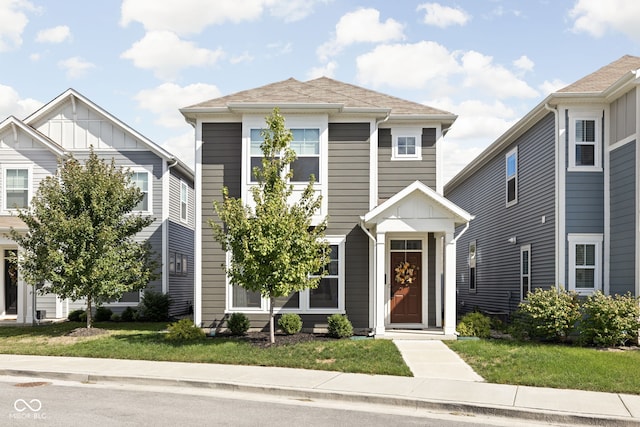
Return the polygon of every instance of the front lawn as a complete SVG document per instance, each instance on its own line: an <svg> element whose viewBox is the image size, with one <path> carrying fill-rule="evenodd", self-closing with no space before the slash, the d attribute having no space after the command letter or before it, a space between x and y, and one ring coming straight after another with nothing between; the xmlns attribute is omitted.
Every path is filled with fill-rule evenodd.
<svg viewBox="0 0 640 427"><path fill-rule="evenodd" d="M495 383L586 390L607 392L640 394L640 376L638 372L640 365L640 350L597 349L572 346L534 343L526 343L503 340L481 340L477 341L456 341L446 342L448 346L459 354L475 371L489 382Z"/></svg>
<svg viewBox="0 0 640 427"><path fill-rule="evenodd" d="M272 366L372 374L408 376L412 375L392 341L367 339L357 340L319 340L286 345L279 345L262 348L240 339L216 337L193 343L178 343L166 341L162 332L168 325L160 323L96 323L95 327L109 330L107 334L85 337L77 337L68 335L75 329L84 325L77 323L67 322L57 324L28 327L0 327L0 353L11 354L108 358L248 365Z"/></svg>

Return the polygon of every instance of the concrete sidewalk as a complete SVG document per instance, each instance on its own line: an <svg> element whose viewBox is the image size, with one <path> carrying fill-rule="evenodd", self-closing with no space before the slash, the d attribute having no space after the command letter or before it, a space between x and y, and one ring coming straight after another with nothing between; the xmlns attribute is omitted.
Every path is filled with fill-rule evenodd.
<svg viewBox="0 0 640 427"><path fill-rule="evenodd" d="M640 425L640 396L493 384L472 380L419 377L402 377L355 374L283 368L126 360L9 355L1 354L0 359L0 374L99 383L109 382L150 385L203 387L230 391L268 393L275 395L318 400L339 400L343 402L355 402L392 405L446 412L482 414L551 422L597 425Z"/></svg>

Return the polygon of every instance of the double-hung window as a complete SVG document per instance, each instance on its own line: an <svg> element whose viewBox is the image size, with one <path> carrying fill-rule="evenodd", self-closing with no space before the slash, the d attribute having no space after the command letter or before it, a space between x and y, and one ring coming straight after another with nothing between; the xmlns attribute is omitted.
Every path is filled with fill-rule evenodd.
<svg viewBox="0 0 640 427"><path fill-rule="evenodd" d="M601 136L602 132L601 127L601 113L582 113L569 116L569 169L576 171L601 171Z"/></svg>
<svg viewBox="0 0 640 427"><path fill-rule="evenodd" d="M506 187L506 207L516 204L518 200L518 154L517 147L509 151L505 156Z"/></svg>
<svg viewBox="0 0 640 427"><path fill-rule="evenodd" d="M477 276L477 272L476 268L477 262L477 244L475 239L469 243L469 293L476 293Z"/></svg>
<svg viewBox="0 0 640 427"><path fill-rule="evenodd" d="M321 180L320 173L320 130L317 128L309 128L307 129L291 129L293 139L290 146L295 151L297 156L295 161L290 166L293 173L291 180L293 182L309 182L311 175L313 175L316 182Z"/></svg>
<svg viewBox="0 0 640 427"><path fill-rule="evenodd" d="M4 206L4 210L21 209L27 208L29 203L29 169L27 168L10 167L5 169L4 178L5 187L4 198L5 201Z"/></svg>
<svg viewBox="0 0 640 427"><path fill-rule="evenodd" d="M579 294L590 294L601 289L602 273L602 246L603 238L602 234L568 234L569 248L569 290L575 291Z"/></svg>
<svg viewBox="0 0 640 427"><path fill-rule="evenodd" d="M133 185L140 189L143 195L143 197L134 209L136 211L151 212L151 189L150 176L149 172L145 171L133 171L131 178L131 181Z"/></svg>
<svg viewBox="0 0 640 427"><path fill-rule="evenodd" d="M520 255L521 261L520 263L521 267L520 272L521 296L521 300L525 300L531 290L531 245L525 245L521 246Z"/></svg>

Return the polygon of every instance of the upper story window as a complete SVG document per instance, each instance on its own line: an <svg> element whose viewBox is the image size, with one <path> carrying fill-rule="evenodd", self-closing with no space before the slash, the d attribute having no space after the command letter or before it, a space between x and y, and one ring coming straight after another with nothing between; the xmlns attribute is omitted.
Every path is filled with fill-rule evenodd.
<svg viewBox="0 0 640 427"><path fill-rule="evenodd" d="M392 129L393 138L392 141L392 160L421 160L422 156L421 137L422 139L421 129L401 129L403 128L395 129Z"/></svg>
<svg viewBox="0 0 640 427"><path fill-rule="evenodd" d="M4 208L5 210L18 209L23 209L28 207L30 197L29 184L29 169L21 167L11 167L5 169L4 178L5 186L4 201L5 199Z"/></svg>
<svg viewBox="0 0 640 427"><path fill-rule="evenodd" d="M505 154L506 187L506 205L507 207L517 203L518 199L518 174L517 147Z"/></svg>
<svg viewBox="0 0 640 427"><path fill-rule="evenodd" d="M131 181L133 185L139 188L143 194L143 198L134 209L134 211L151 212L151 187L150 176L149 172L145 171L134 171L131 177Z"/></svg>
<svg viewBox="0 0 640 427"><path fill-rule="evenodd" d="M583 113L581 114L569 117L569 169L577 171L601 171L601 118L598 113Z"/></svg>
<svg viewBox="0 0 640 427"><path fill-rule="evenodd" d="M180 186L180 218L182 222L187 222L188 218L188 187L186 183L181 181Z"/></svg>
<svg viewBox="0 0 640 427"><path fill-rule="evenodd" d="M603 238L602 234L568 234L569 248L569 289L583 295L592 293L597 290L601 290L602 262L602 246Z"/></svg>
<svg viewBox="0 0 640 427"><path fill-rule="evenodd" d="M309 182L311 174L315 177L315 181L318 182L321 180L320 171L320 133L318 128L312 128L308 129L291 129L293 136L293 140L290 147L296 152L297 157L295 161L290 165L293 172L292 182Z"/></svg>

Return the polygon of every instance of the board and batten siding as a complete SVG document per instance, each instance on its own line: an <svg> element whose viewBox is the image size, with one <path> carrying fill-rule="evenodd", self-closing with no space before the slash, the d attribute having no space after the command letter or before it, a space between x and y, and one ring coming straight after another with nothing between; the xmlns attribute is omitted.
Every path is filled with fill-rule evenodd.
<svg viewBox="0 0 640 427"><path fill-rule="evenodd" d="M610 112L611 116L610 125L610 144L613 144L630 136L636 132L636 105L637 89L634 88L610 104Z"/></svg>
<svg viewBox="0 0 640 427"><path fill-rule="evenodd" d="M520 301L520 251L522 245L531 245L531 288L549 288L555 285L555 151L554 116L549 113L508 146L498 153L470 177L445 194L448 199L475 216L468 229L457 242L456 271L456 283L458 295L458 311L460 315L478 309L491 312L513 312ZM506 207L506 185L505 154L516 147L518 151L518 202L513 206ZM469 272L468 257L469 243L476 240L477 251L476 274L476 292L469 292ZM511 237L516 237L516 244L508 242Z"/></svg>
<svg viewBox="0 0 640 427"><path fill-rule="evenodd" d="M392 129L384 128L378 130L378 197L382 200L386 200L417 180L435 190L436 186L436 128L422 128L422 160L392 160Z"/></svg>
<svg viewBox="0 0 640 427"><path fill-rule="evenodd" d="M173 316L185 315L190 313L192 309L194 290L194 259L193 255L194 247L194 230L181 223L170 220L168 222L168 254L173 252L187 256L187 265L186 274L182 273L169 273L167 292L171 298L171 302L169 314Z"/></svg>
<svg viewBox="0 0 640 427"><path fill-rule="evenodd" d="M637 141L632 141L610 152L610 258L609 290L610 294L623 294L627 292L635 293L636 267L636 225L637 221L636 208L637 191L636 186L636 160Z"/></svg>
<svg viewBox="0 0 640 427"><path fill-rule="evenodd" d="M359 226L360 217L369 211L370 153L370 123L329 123L328 176L328 219L327 235L346 235L345 248L345 310L355 328L368 328L369 315L369 239Z"/></svg>

